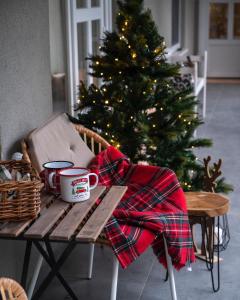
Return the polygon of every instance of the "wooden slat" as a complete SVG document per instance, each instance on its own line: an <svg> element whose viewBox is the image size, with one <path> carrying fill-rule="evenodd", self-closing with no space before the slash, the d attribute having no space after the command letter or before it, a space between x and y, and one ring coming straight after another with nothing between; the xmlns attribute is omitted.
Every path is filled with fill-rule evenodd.
<svg viewBox="0 0 240 300"><path fill-rule="evenodd" d="M63 214L67 209L69 207L69 203L56 199L54 203L47 209L43 212L41 216L36 221L26 232L24 235L25 238L43 238L49 231L54 225L56 222Z"/></svg>
<svg viewBox="0 0 240 300"><path fill-rule="evenodd" d="M91 150L94 154L95 153L94 146L94 139L95 138L91 137Z"/></svg>
<svg viewBox="0 0 240 300"><path fill-rule="evenodd" d="M67 215L54 230L50 235L50 239L55 240L69 240L72 236L85 217L96 202L97 199L99 198L106 188L106 187L102 186L98 186L93 190L91 192L91 198L86 201L78 203L76 203L73 207L68 213Z"/></svg>
<svg viewBox="0 0 240 300"><path fill-rule="evenodd" d="M127 187L121 186L113 186L103 199L101 203L97 208L76 237L76 240L80 242L95 242L101 232L109 219L111 216L114 210L123 196L127 189Z"/></svg>
<svg viewBox="0 0 240 300"><path fill-rule="evenodd" d="M7 222L5 226L1 227L0 232L0 237L17 237L30 225L33 220L25 220L27 221L15 222ZM55 196L43 194L41 197L41 212L44 210L46 205L51 202L54 197Z"/></svg>

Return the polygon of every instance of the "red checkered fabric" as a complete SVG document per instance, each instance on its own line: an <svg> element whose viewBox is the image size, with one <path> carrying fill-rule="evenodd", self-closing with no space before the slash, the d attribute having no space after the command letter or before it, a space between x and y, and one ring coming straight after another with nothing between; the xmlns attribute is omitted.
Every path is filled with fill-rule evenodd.
<svg viewBox="0 0 240 300"><path fill-rule="evenodd" d="M154 166L132 165L127 158L114 147L111 146L96 156L89 167L91 171L98 174L100 184L105 185L109 187L113 185L127 185L128 189L117 208L108 222L105 228L106 234L119 261L124 269L151 245L155 254L163 265L166 266L163 238L163 233L166 239L169 253L176 269L180 269L188 262L190 263L195 261L191 232L189 225L184 194L174 172L168 169Z"/></svg>

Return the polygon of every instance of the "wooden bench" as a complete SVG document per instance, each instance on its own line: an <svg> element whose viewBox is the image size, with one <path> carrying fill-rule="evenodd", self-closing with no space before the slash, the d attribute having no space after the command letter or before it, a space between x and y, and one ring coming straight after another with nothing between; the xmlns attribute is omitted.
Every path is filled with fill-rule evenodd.
<svg viewBox="0 0 240 300"><path fill-rule="evenodd" d="M0 239L8 239L23 240L27 242L23 266L21 284L26 289L27 276L32 244L34 244L51 269L32 298L33 299L41 299L42 294L56 275L72 299L78 299L59 271L60 268L77 244L86 243L94 243L101 239L101 232L127 189L125 186L113 186L107 192L105 186L99 186L91 192L91 196L89 200L82 202L71 204L53 196L44 193L41 198L41 211L40 215L36 220L32 220L19 222L4 222L0 224ZM57 261L55 257L51 245L54 242L62 242L67 244ZM40 266L33 275L30 289L31 291L28 297L30 298L38 276ZM96 205L96 199L101 199L100 205Z"/></svg>

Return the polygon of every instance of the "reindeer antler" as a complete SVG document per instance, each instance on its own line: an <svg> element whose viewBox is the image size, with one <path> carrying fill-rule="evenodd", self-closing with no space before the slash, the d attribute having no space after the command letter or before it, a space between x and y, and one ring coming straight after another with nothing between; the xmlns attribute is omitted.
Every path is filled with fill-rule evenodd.
<svg viewBox="0 0 240 300"><path fill-rule="evenodd" d="M220 158L217 163L213 163L213 168L209 167L209 162L211 161L211 157L209 155L208 157L203 159L205 168L204 169L205 176L204 177L204 187L205 191L212 192L216 191L215 190L216 184L216 180L222 173L220 169L221 167L222 161Z"/></svg>

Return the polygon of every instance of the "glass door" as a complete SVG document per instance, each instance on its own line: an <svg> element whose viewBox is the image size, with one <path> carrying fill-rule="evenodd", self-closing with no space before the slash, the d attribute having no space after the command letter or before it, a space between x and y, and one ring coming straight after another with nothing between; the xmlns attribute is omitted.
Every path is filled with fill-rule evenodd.
<svg viewBox="0 0 240 300"><path fill-rule="evenodd" d="M210 0L208 4L208 51L209 55L208 72L208 77L240 77L240 63L239 59L240 47L240 0Z"/></svg>
<svg viewBox="0 0 240 300"><path fill-rule="evenodd" d="M81 80L88 85L92 83L98 84L98 80L89 75L89 61L85 59L92 54L97 54L99 50L100 42L102 35L105 30L111 30L112 20L111 0L66 0L66 10L67 30L68 52L68 83L70 111L72 115L74 106L76 104L78 92L78 87Z"/></svg>

